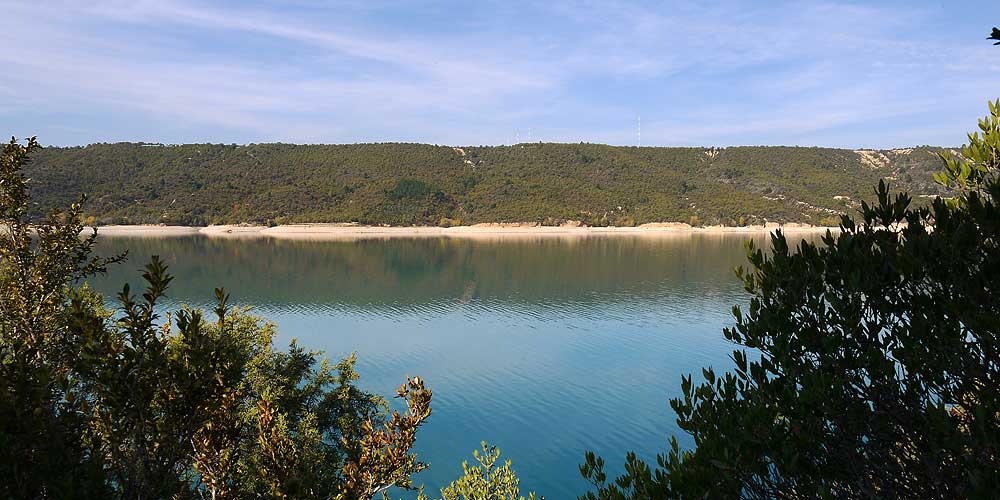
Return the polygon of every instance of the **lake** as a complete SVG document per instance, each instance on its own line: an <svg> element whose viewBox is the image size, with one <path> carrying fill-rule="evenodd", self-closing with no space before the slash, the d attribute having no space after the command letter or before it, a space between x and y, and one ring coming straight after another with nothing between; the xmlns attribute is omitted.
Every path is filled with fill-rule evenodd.
<svg viewBox="0 0 1000 500"><path fill-rule="evenodd" d="M628 450L650 459L667 448L669 436L678 434L684 446L692 442L678 430L667 400L678 395L681 376L711 365L721 370L729 368L731 347L722 336L722 328L732 324L731 308L748 300L732 269L745 262L744 243L748 235L683 234L655 237L598 237L485 240L437 238L347 241L310 241L192 237L152 238L107 237L99 239L98 252L105 255L129 250L129 260L90 282L109 297L127 281L141 287L138 269L154 254L162 256L175 277L166 306L213 304L213 287L226 287L236 305L254 305L256 313L278 323L282 346L293 338L336 359L357 351L362 387L389 397L407 375L420 375L434 392L433 414L418 435L417 452L432 467L417 477L432 492L461 474L461 464L484 439L500 447L521 478L522 494L532 489L550 499L571 499L588 489L577 469L588 449L604 456L610 476L619 472ZM755 235L758 244L766 243L765 235Z"/></svg>

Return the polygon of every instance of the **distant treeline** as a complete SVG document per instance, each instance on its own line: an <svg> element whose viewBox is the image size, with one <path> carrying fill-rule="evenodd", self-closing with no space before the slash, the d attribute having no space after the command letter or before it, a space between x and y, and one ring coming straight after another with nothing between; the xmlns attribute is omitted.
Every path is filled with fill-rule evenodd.
<svg viewBox="0 0 1000 500"><path fill-rule="evenodd" d="M457 148L417 144L293 145L288 144L230 145L198 144L170 146L132 143L117 143L64 148L50 147L37 151L28 169L36 217L88 193L87 222L99 224L164 223L194 225L237 223L351 222L396 225L461 225L488 222L536 222L549 225L578 220L591 226L612 225L625 226L664 221L735 225L780 222L835 224L840 212L853 212L861 200L872 198L871 188L882 178L917 197L945 193L932 181L932 173L942 169L937 147L874 151L797 147L670 148L534 143L510 146Z"/></svg>

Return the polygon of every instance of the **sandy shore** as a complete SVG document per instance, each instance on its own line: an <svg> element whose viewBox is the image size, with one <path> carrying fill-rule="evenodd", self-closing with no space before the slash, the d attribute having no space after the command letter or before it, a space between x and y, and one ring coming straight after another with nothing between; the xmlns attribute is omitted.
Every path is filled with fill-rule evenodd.
<svg viewBox="0 0 1000 500"><path fill-rule="evenodd" d="M443 237L472 238L624 236L657 236L703 234L752 234L769 233L779 229L787 233L824 233L835 228L797 224L774 224L739 227L717 226L695 227L681 223L655 223L632 227L541 226L533 224L499 223L445 228L439 227L398 227L366 226L346 224L291 224L272 227L237 225L222 225L203 227L144 225L98 227L99 234L104 236L157 237L203 235L209 237L242 238L317 239L342 240L400 238Z"/></svg>
<svg viewBox="0 0 1000 500"><path fill-rule="evenodd" d="M103 226L97 227L100 236L154 236L158 237L167 236L186 236L199 234L200 228L196 227L184 226L150 225L125 225L121 226ZM83 234L90 234L92 229L88 227L84 229Z"/></svg>

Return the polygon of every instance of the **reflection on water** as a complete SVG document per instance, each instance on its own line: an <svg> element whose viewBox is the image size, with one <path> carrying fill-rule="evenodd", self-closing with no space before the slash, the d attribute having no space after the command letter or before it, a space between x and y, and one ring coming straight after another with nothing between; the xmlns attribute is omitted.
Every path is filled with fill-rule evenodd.
<svg viewBox="0 0 1000 500"><path fill-rule="evenodd" d="M208 305L215 286L229 290L235 303L254 306L256 312L278 323L283 342L295 336L306 346L323 349L333 358L357 351L365 388L387 395L408 375L420 375L434 391L434 413L418 439L419 453L433 467L419 477L432 492L460 473L460 465L484 438L497 445L513 460L525 486L554 499L574 498L586 489L577 467L587 449L603 454L614 473L629 449L649 458L665 448L670 436L678 433L667 399L678 394L680 376L710 365L727 369L730 349L720 330L731 322L730 309L746 299L732 269L744 262L745 235L681 235L664 238L622 237L556 238L504 241L482 241L444 238L344 241L235 240L200 237L150 238L101 238L98 248L103 255L129 250L129 260L90 282L110 296L126 281L141 286L138 270L154 253L163 257L176 278L168 292L169 304Z"/></svg>

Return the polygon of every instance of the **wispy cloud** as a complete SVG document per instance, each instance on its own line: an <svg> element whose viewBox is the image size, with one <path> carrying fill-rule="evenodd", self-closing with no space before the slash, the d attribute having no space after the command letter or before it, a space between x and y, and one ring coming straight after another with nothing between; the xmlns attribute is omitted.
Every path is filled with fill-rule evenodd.
<svg viewBox="0 0 1000 500"><path fill-rule="evenodd" d="M974 12L921 3L866 5L850 2L767 3L726 1L709 7L694 2L648 3L555 0L535 3L433 1L420 6L396 1L195 3L189 0L68 2L1 2L0 41L8 49L0 55L0 124L16 135L37 134L47 143L70 144L112 140L251 142L342 142L395 140L464 144L510 142L516 133L542 140L634 143L636 117L643 116L645 143L718 145L756 143L892 146L901 141L954 144L1000 82L999 53L983 43L982 19L1000 13L999 8L984 3Z"/></svg>

